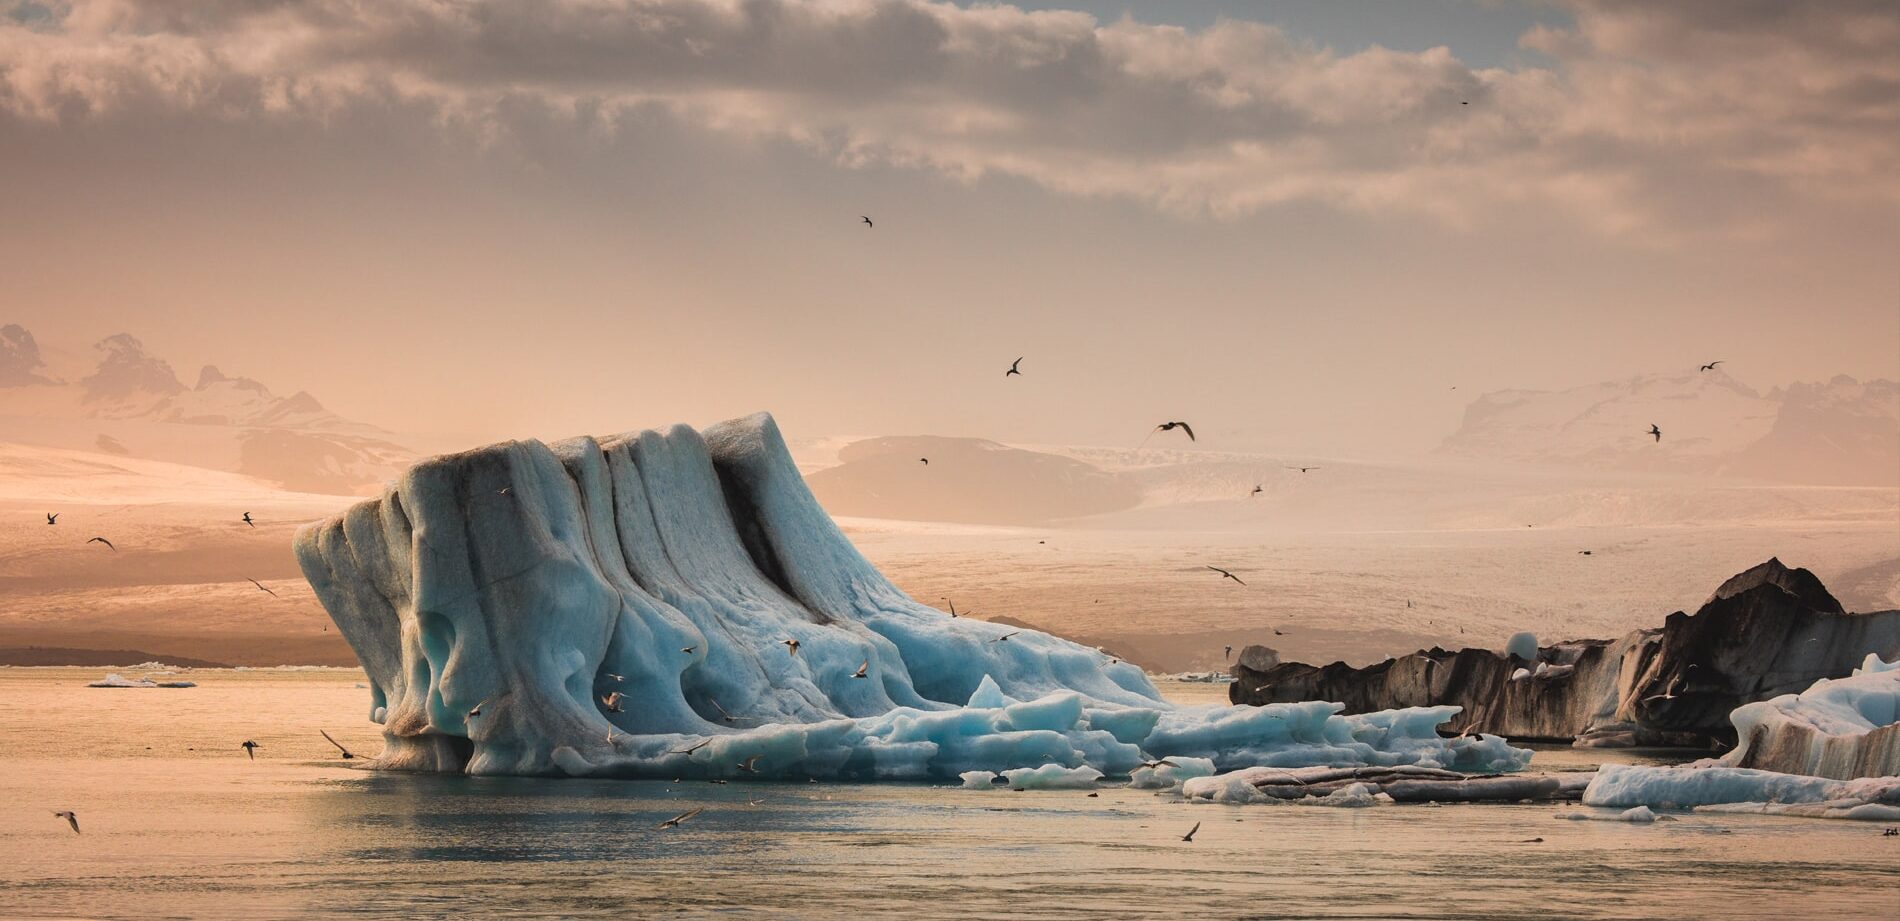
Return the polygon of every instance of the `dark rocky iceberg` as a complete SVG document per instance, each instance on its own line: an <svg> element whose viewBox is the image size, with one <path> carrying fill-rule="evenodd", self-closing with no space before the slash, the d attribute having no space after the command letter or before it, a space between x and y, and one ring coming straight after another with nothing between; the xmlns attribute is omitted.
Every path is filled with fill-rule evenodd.
<svg viewBox="0 0 1900 921"><path fill-rule="evenodd" d="M1671 613L1661 628L1636 630L1616 640L1576 640L1545 646L1530 660L1487 649L1427 650L1362 668L1282 663L1263 669L1249 668L1246 652L1234 669L1229 699L1244 704L1323 700L1344 702L1347 713L1450 704L1463 708L1448 727L1451 731L1493 733L1520 740L1572 741L1581 746L1734 744L1730 713L1740 705L1806 690L1818 679L1847 677L1871 653L1890 660L1900 653L1900 610L1849 614L1812 573L1771 559L1727 580L1695 614Z"/></svg>

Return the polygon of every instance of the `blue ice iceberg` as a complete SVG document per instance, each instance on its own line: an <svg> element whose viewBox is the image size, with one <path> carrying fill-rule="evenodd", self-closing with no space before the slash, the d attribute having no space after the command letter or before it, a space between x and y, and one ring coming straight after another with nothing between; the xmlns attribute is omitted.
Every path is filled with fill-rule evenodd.
<svg viewBox="0 0 1900 921"><path fill-rule="evenodd" d="M372 679L370 717L383 725L386 745L375 767L477 774L948 779L975 771L1079 770L1125 775L1157 756L1204 758L1223 770L1252 765L1416 764L1478 771L1522 768L1529 752L1437 736L1452 706L1341 716L1339 703L1180 708L1166 704L1140 670L1095 650L1035 631L950 616L908 598L859 554L807 490L771 417L759 415L697 431L687 428L557 442L515 441L420 462L384 494L298 532L295 551L307 578Z"/></svg>

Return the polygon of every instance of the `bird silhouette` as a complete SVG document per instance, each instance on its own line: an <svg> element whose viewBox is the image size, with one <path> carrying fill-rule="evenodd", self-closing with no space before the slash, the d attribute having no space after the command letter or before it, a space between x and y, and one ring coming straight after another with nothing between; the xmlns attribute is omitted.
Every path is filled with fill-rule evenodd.
<svg viewBox="0 0 1900 921"><path fill-rule="evenodd" d="M1140 767L1152 770L1162 766L1177 767L1176 763L1164 758L1162 759L1141 762Z"/></svg>
<svg viewBox="0 0 1900 921"><path fill-rule="evenodd" d="M1228 645L1224 647L1224 658L1231 658L1233 646Z"/></svg>
<svg viewBox="0 0 1900 921"><path fill-rule="evenodd" d="M921 463L927 466L929 463L928 457L919 459Z"/></svg>
<svg viewBox="0 0 1900 921"><path fill-rule="evenodd" d="M874 222L867 216L861 216L862 223L868 227L874 227Z"/></svg>
<svg viewBox="0 0 1900 921"><path fill-rule="evenodd" d="M1652 435L1654 438L1659 444L1662 433L1659 427L1652 423L1652 425L1647 433Z"/></svg>
<svg viewBox="0 0 1900 921"><path fill-rule="evenodd" d="M790 655L795 657L800 647L800 642L796 639L787 639L780 642L787 646Z"/></svg>
<svg viewBox="0 0 1900 921"><path fill-rule="evenodd" d="M47 513L46 516L47 521L45 522L49 525L55 525L57 522L58 513Z"/></svg>
<svg viewBox="0 0 1900 921"><path fill-rule="evenodd" d="M708 700L714 708L720 712L723 720L728 723L733 723L741 718L732 715L723 708L716 700L709 697Z"/></svg>
<svg viewBox="0 0 1900 921"><path fill-rule="evenodd" d="M624 694L619 691L615 691L601 698L602 705L610 712L618 713L624 712L620 702L624 699Z"/></svg>
<svg viewBox="0 0 1900 921"><path fill-rule="evenodd" d="M1580 555L1587 555L1585 556L1593 555L1593 550L1579 550L1578 553Z"/></svg>
<svg viewBox="0 0 1900 921"><path fill-rule="evenodd" d="M612 673L604 673L604 677L616 683L623 683L625 680L624 676Z"/></svg>
<svg viewBox="0 0 1900 921"><path fill-rule="evenodd" d="M868 659L860 664L860 668L849 677L861 679L868 677Z"/></svg>
<svg viewBox="0 0 1900 921"><path fill-rule="evenodd" d="M749 773L759 773L756 766L762 755L755 754L738 763L737 767L742 770Z"/></svg>
<svg viewBox="0 0 1900 921"><path fill-rule="evenodd" d="M68 810L63 811L56 811L53 813L56 817L60 817L66 819L75 834L79 834L80 831L75 812Z"/></svg>
<svg viewBox="0 0 1900 921"><path fill-rule="evenodd" d="M681 754L688 755L710 744L711 739L707 738L688 748L680 750L673 750L668 753L672 754Z"/></svg>
<svg viewBox="0 0 1900 921"><path fill-rule="evenodd" d="M95 537L87 541L87 543L99 542L105 545L111 550L116 552L116 547L108 540L102 537Z"/></svg>
<svg viewBox="0 0 1900 921"><path fill-rule="evenodd" d="M1181 838L1182 841L1187 842L1192 842L1194 836L1203 823L1197 822L1190 831Z"/></svg>
<svg viewBox="0 0 1900 921"><path fill-rule="evenodd" d="M248 752L247 754L253 762L255 759L255 748L263 747L254 741L247 740L239 746Z"/></svg>
<svg viewBox="0 0 1900 921"><path fill-rule="evenodd" d="M485 702L479 703L466 712L468 717L476 717L482 715L482 707Z"/></svg>
<svg viewBox="0 0 1900 921"><path fill-rule="evenodd" d="M1249 497L1263 493L1263 486L1257 485L1252 490Z"/></svg>
<svg viewBox="0 0 1900 921"><path fill-rule="evenodd" d="M1294 469L1304 474L1311 470L1322 469L1320 466L1293 466L1289 465L1285 469Z"/></svg>
<svg viewBox="0 0 1900 921"><path fill-rule="evenodd" d="M1013 375L1020 376L1019 366L1021 361L1024 360L1022 356L1014 361L1009 369L1005 374L1006 377Z"/></svg>
<svg viewBox="0 0 1900 921"><path fill-rule="evenodd" d="M275 597L278 597L275 592L264 586L256 580L247 578L247 581L249 581L260 590Z"/></svg>
<svg viewBox="0 0 1900 921"><path fill-rule="evenodd" d="M1207 569L1221 574L1224 578L1232 580L1242 585L1247 584L1227 570L1211 566L1206 566Z"/></svg>
<svg viewBox="0 0 1900 921"><path fill-rule="evenodd" d="M249 512L248 511L243 514L241 521L244 523L255 529L255 524Z"/></svg>
<svg viewBox="0 0 1900 921"><path fill-rule="evenodd" d="M1012 631L996 638L995 642L1007 642L1012 636L1019 635L1021 631Z"/></svg>
<svg viewBox="0 0 1900 921"><path fill-rule="evenodd" d="M1717 366L1725 362L1718 360L1700 366L1699 371L1705 371L1712 370Z"/></svg>
<svg viewBox="0 0 1900 921"><path fill-rule="evenodd" d="M346 748L328 735L327 731L319 729L320 734L331 744L339 749L342 758L346 760L354 759L354 755Z"/></svg>
<svg viewBox="0 0 1900 921"><path fill-rule="evenodd" d="M681 648L681 652L685 654L692 654L696 648L696 646L687 646Z"/></svg>
<svg viewBox="0 0 1900 921"><path fill-rule="evenodd" d="M703 812L703 807L697 807L660 823L657 827L662 828L667 828L678 827L681 823L690 819Z"/></svg>
<svg viewBox="0 0 1900 921"><path fill-rule="evenodd" d="M1191 442L1197 440L1195 435L1191 427L1188 423L1181 421L1169 421L1161 424L1156 427L1156 432L1163 432L1170 431L1176 428L1182 429L1188 436Z"/></svg>

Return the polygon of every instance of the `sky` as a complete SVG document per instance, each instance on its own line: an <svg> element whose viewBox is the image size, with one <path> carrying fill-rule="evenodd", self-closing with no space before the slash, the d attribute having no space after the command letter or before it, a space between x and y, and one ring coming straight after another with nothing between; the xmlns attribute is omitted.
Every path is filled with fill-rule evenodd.
<svg viewBox="0 0 1900 921"><path fill-rule="evenodd" d="M191 381L202 363L317 396L338 413L401 431L557 436L710 421L767 409L791 436L934 433L1023 442L1131 445L1162 419L1190 419L1206 447L1390 456L1429 448L1455 427L1471 395L1503 388L1562 388L1722 360L1732 376L1759 388L1835 376L1900 376L1900 5L1884 2L1424 0L1420 2L1049 2L1019 6L875 0L556 0L546 3L303 0L0 2L0 317L76 353L108 334L130 331Z"/></svg>

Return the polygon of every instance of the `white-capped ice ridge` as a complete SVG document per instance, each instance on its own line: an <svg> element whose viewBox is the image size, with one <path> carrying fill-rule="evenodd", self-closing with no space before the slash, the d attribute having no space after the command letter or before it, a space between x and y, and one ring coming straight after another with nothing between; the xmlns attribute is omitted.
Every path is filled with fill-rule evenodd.
<svg viewBox="0 0 1900 921"><path fill-rule="evenodd" d="M1001 772L1029 784L1090 769L1119 777L1153 758L1202 759L1221 771L1252 765L1418 765L1476 771L1519 770L1531 756L1496 739L1442 739L1435 729L1457 711L1445 706L1343 716L1341 704L1316 702L1250 707L1173 707L1138 669L1086 647L1032 630L949 616L906 597L856 551L807 490L771 417L761 414L696 432L689 428L547 444L517 441L420 462L380 497L299 531L295 548L304 573L371 678L371 717L383 725L386 744L375 767L474 774L951 779L974 772Z"/></svg>

